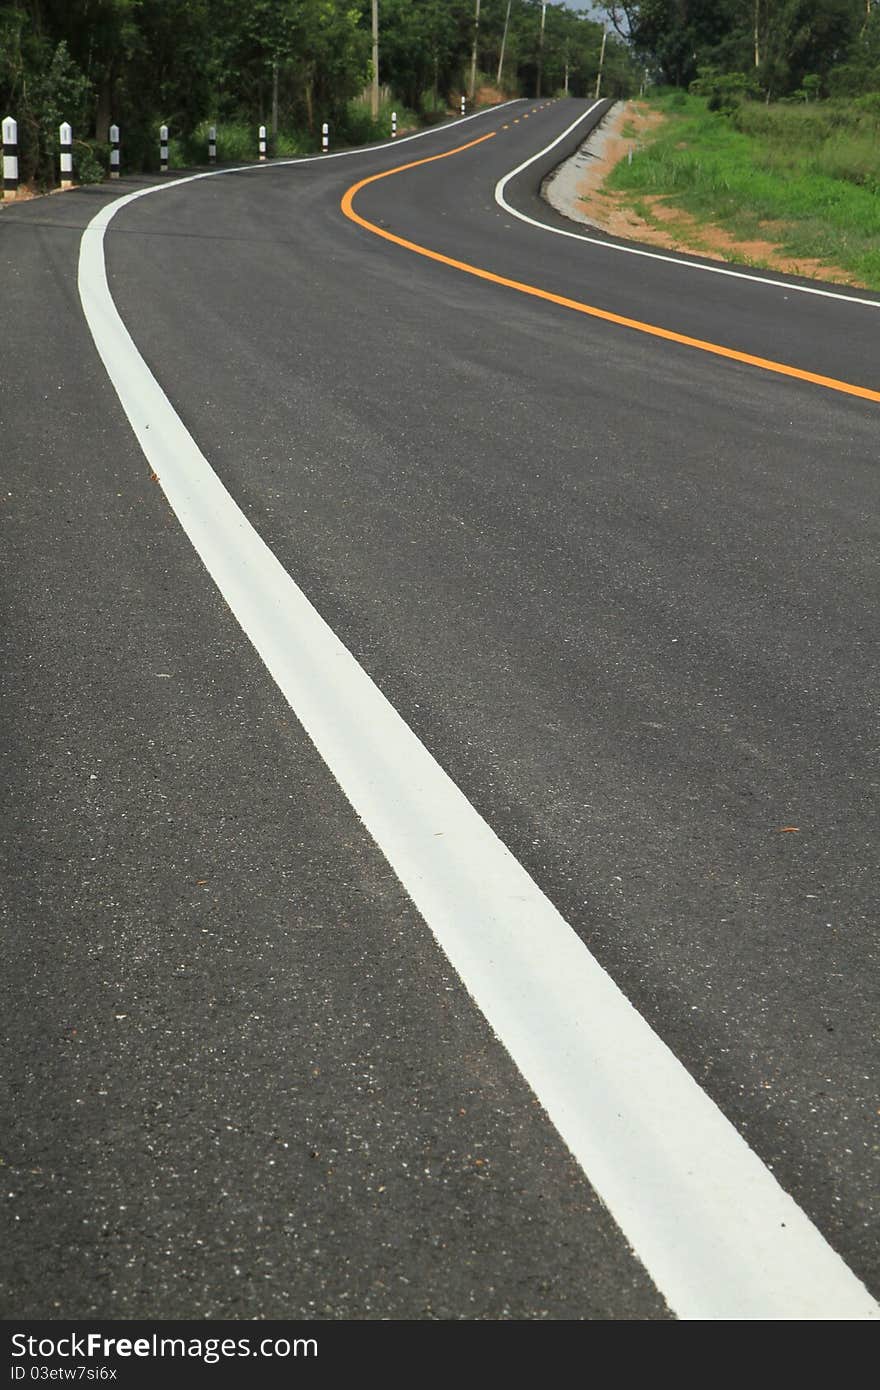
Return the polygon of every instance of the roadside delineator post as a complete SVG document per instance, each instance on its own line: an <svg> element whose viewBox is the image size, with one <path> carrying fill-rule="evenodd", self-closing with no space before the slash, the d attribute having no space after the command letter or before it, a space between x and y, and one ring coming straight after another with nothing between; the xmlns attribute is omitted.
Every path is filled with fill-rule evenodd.
<svg viewBox="0 0 880 1390"><path fill-rule="evenodd" d="M208 156L209 164L216 164L217 157L216 134L216 126L211 125L208 130Z"/></svg>
<svg viewBox="0 0 880 1390"><path fill-rule="evenodd" d="M460 113L462 117L465 115L466 109L466 97L462 93L460 101Z"/></svg>
<svg viewBox="0 0 880 1390"><path fill-rule="evenodd" d="M16 197L19 185L18 140L16 119L7 116L2 122L3 160L3 189L5 198L12 199Z"/></svg>
<svg viewBox="0 0 880 1390"><path fill-rule="evenodd" d="M73 185L72 146L72 128L69 123L65 122L59 126L60 154L60 185L63 190L70 189Z"/></svg>
<svg viewBox="0 0 880 1390"><path fill-rule="evenodd" d="M322 126L322 153L326 154L329 149L329 124L325 121Z"/></svg>
<svg viewBox="0 0 880 1390"><path fill-rule="evenodd" d="M266 136L266 128L264 124L259 127L259 160L264 163L267 157Z"/></svg>
<svg viewBox="0 0 880 1390"><path fill-rule="evenodd" d="M109 127L110 151L110 179L118 179L120 176L120 131L118 125L114 124Z"/></svg>
<svg viewBox="0 0 880 1390"><path fill-rule="evenodd" d="M160 127L160 172L164 174L168 173L169 165L169 158L168 143L169 133L167 124Z"/></svg>
<svg viewBox="0 0 880 1390"><path fill-rule="evenodd" d="M391 138L395 139L397 135L397 112L392 110L391 117Z"/></svg>

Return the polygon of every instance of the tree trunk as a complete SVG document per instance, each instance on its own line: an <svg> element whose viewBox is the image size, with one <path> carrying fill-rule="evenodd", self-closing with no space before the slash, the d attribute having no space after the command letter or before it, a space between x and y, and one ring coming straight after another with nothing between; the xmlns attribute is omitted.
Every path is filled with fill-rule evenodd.
<svg viewBox="0 0 880 1390"><path fill-rule="evenodd" d="M502 39L497 72L496 84L500 89L502 81L502 75L506 44L507 40L512 0L507 0L507 6Z"/></svg>
<svg viewBox="0 0 880 1390"><path fill-rule="evenodd" d="M112 106L113 77L108 74L101 83L98 90L95 119L95 136L98 141L105 143L109 141L109 127L113 115Z"/></svg>
<svg viewBox="0 0 880 1390"><path fill-rule="evenodd" d="M378 119L379 105L379 40L378 17L378 0L372 0L371 13L372 49L371 115L374 122Z"/></svg>
<svg viewBox="0 0 880 1390"><path fill-rule="evenodd" d="M479 30L480 10L481 0L475 0L475 11L472 54L469 84L469 97L472 103L475 96Z"/></svg>

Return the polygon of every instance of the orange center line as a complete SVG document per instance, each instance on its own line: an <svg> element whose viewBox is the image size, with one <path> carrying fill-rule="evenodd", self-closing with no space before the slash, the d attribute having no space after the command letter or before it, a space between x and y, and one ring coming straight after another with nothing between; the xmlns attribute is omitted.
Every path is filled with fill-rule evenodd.
<svg viewBox="0 0 880 1390"><path fill-rule="evenodd" d="M354 210L353 199L366 186L414 168L459 154L494 138L498 132L493 131L452 150L410 162L360 180L348 188L342 197L340 207L346 217L372 234L414 253L464 273L570 310L647 335L776 374L810 383L840 393L880 403L880 391L816 373L785 363L758 356L609 311L496 273L450 256L402 237L366 219Z"/></svg>

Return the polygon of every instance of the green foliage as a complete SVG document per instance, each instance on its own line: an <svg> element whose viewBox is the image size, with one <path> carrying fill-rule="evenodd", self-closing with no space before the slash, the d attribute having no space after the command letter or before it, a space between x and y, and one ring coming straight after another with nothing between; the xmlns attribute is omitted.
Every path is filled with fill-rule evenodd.
<svg viewBox="0 0 880 1390"><path fill-rule="evenodd" d="M72 123L75 140L86 142L77 156L83 177L96 177L112 122L121 127L122 170L158 168L158 127L165 122L173 134L172 159L191 164L208 119L216 123L229 147L219 158L253 158L252 133L260 123L276 131L273 150L316 146L324 119L332 123L335 143L377 139L389 133L390 108L375 122L357 99L371 75L371 0L0 0L0 106L19 120L22 176L48 187L57 181L57 126L63 119ZM506 94L564 92L583 96L593 93L603 28L593 18L563 4L514 0L508 17L507 0L482 0L479 27L475 30L474 0L380 0L380 76L399 112L427 123L438 120L470 85L475 40L478 84L499 85ZM612 35L605 54L603 94L622 97L636 90L640 78L629 46Z"/></svg>
<svg viewBox="0 0 880 1390"><path fill-rule="evenodd" d="M865 0L632 0L606 9L626 11L633 45L662 82L685 88L701 76L700 70L710 67L720 74L748 74L768 101L791 95L797 101L813 101L820 93L841 94L880 89L880 7ZM730 109L723 99L719 109Z"/></svg>
<svg viewBox="0 0 880 1390"><path fill-rule="evenodd" d="M880 93L880 6L874 4L855 41L850 47L843 62L835 66L828 74L827 87L831 97L841 97Z"/></svg>
<svg viewBox="0 0 880 1390"><path fill-rule="evenodd" d="M446 101L431 89L422 93L417 104L417 110L421 123L425 125L430 125L441 121L446 115Z"/></svg>
<svg viewBox="0 0 880 1390"><path fill-rule="evenodd" d="M697 76L699 67L710 65L723 70L742 70L747 64L741 48L744 32L741 0L669 0L642 0L642 3L626 5L634 46L659 73L662 81L680 87L687 87Z"/></svg>
<svg viewBox="0 0 880 1390"><path fill-rule="evenodd" d="M110 156L110 145L96 141L75 141L73 147L73 158L74 180L80 184L89 184L100 183L106 176L109 170Z"/></svg>
<svg viewBox="0 0 880 1390"><path fill-rule="evenodd" d="M683 108L667 97L657 104L672 118L662 127L657 138L614 171L610 184L634 196L657 195L704 221L713 221L745 239L767 235L766 224L771 223L773 241L781 237L785 250L794 256L815 257L843 267L873 288L880 288L880 111L854 108L852 104L823 102L797 105L744 102L729 121L709 113L705 99L690 95Z"/></svg>
<svg viewBox="0 0 880 1390"><path fill-rule="evenodd" d="M875 116L880 116L880 90L876 90L855 98L849 103L851 109L859 113L864 113Z"/></svg>
<svg viewBox="0 0 880 1390"><path fill-rule="evenodd" d="M212 124L216 130L217 159L219 164L246 164L258 160L258 125L234 120L204 120L191 132L184 136L172 136L169 142L169 159L171 169L204 166L208 163L208 131ZM274 137L269 135L267 141L269 157L295 157L314 151L317 142L306 133L288 129L280 130Z"/></svg>
<svg viewBox="0 0 880 1390"><path fill-rule="evenodd" d="M729 115L734 113L746 98L759 95L753 79L741 72L724 73L708 64L699 70L698 76L689 86L690 92L706 98L708 110Z"/></svg>
<svg viewBox="0 0 880 1390"><path fill-rule="evenodd" d="M55 182L59 155L59 127L65 120L71 124L75 134L84 128L88 109L89 83L69 52L66 42L62 40L56 45L44 67L29 82L22 80L18 114L21 178L46 186Z"/></svg>
<svg viewBox="0 0 880 1390"><path fill-rule="evenodd" d="M370 100L365 97L359 97L349 102L343 118L331 131L334 142L348 145L365 144L390 139L392 126L392 110L397 112L398 130L408 127L417 127L421 122L417 113L404 107L402 103L388 98L380 102L377 119L373 120Z"/></svg>
<svg viewBox="0 0 880 1390"><path fill-rule="evenodd" d="M365 144L377 141L390 135L390 113L387 121L380 118L373 121L370 102L364 99L356 99L348 103L342 120L336 122L333 128L334 143L355 144Z"/></svg>
<svg viewBox="0 0 880 1390"><path fill-rule="evenodd" d="M435 109L442 96L455 85L461 86L466 56L464 6L444 0L421 0L421 4L408 0L383 0L379 74L381 82L392 82L408 107L418 108L422 92L428 91Z"/></svg>

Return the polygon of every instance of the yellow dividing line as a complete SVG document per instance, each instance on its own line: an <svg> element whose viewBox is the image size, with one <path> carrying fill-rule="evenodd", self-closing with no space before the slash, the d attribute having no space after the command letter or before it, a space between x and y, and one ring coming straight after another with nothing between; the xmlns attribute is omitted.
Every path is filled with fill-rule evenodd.
<svg viewBox="0 0 880 1390"><path fill-rule="evenodd" d="M365 219L353 209L353 200L360 190L373 183L416 167L450 157L475 147L495 137L497 133L493 131L450 151L420 159L362 179L347 189L340 204L343 215L373 234L417 254L462 272L591 317L716 356L823 387L841 393L880 403L880 391L819 374L784 363L754 355L625 316L518 281L446 255L397 235Z"/></svg>

